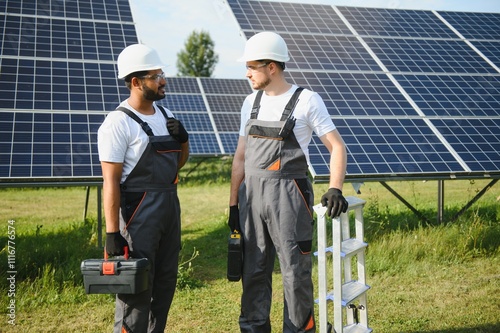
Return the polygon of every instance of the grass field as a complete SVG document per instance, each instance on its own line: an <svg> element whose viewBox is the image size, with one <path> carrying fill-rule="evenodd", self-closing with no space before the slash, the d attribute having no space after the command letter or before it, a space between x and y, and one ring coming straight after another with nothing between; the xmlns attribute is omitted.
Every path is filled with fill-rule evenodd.
<svg viewBox="0 0 500 333"><path fill-rule="evenodd" d="M356 196L367 201L364 211L366 241L370 244L367 253L367 281L371 288L368 294L368 313L370 327L377 333L416 332L471 333L500 333L500 185L495 185L476 203L454 222L449 220L490 181L449 180L445 182L445 211L443 223L437 223L437 181L410 181L388 183L427 218L427 222L421 221L379 183L366 183L361 189L361 194L356 194L349 183L345 185L345 194ZM0 189L1 202L0 209L0 299L0 332L112 332L114 299L111 295L85 295L79 267L82 260L101 257L103 251L97 247L96 189L92 187L87 218L83 219L86 189L82 187ZM179 194L182 210L182 262L177 293L169 317L167 331L176 333L209 332L238 332L240 284L226 281L227 218L229 159L223 158L197 164L200 160L190 161L182 173ZM273 332L281 332L282 305L281 278L276 264L272 313ZM15 297L9 296L13 286L7 281L9 222L15 229ZM15 327L9 323L9 302L15 299ZM326 184L315 184L316 203L327 188Z"/></svg>

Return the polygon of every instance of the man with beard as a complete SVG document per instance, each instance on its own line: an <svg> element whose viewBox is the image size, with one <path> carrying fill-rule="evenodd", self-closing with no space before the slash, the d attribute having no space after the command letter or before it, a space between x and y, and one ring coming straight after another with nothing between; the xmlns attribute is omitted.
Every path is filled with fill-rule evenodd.
<svg viewBox="0 0 500 333"><path fill-rule="evenodd" d="M289 83L284 76L285 62L289 60L287 45L280 36L272 32L262 32L253 36L247 41L241 62L246 62L247 77L256 91L245 99L241 111L240 135L232 166L230 198L229 228L241 232L243 241L243 255L241 311L239 321L241 332L250 333L271 333L270 314L272 291L272 276L276 253L279 259L284 291L284 315L282 333L315 332L313 288L311 275L312 271L313 206L314 202L313 189L307 175L309 162L308 149L313 130L330 152L330 172L329 189L320 200L327 209L327 216L336 217L347 210L348 204L342 194L342 190L346 167L346 150L343 140L332 121L323 101L318 94Z"/></svg>
<svg viewBox="0 0 500 333"><path fill-rule="evenodd" d="M155 101L165 98L166 78L162 70L163 66L156 51L142 44L127 46L120 54L117 60L119 78L124 80L130 92L129 98L122 102L116 110L109 113L98 131L98 146L103 178L103 199L106 224L106 252L112 256L124 255L125 246L129 248L131 258L148 258L150 265L148 290L138 294L116 294L116 302L114 332L164 332L171 303L175 292L180 246L180 208L177 192L177 182L178 170L187 162L189 151L188 134L180 121L175 119L169 110L157 105Z"/></svg>

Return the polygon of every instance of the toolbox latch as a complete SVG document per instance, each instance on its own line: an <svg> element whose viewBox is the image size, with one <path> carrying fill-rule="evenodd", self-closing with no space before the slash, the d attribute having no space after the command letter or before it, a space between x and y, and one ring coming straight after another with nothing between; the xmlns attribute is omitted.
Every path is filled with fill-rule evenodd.
<svg viewBox="0 0 500 333"><path fill-rule="evenodd" d="M104 261L102 264L102 274L105 275L115 275L116 269L116 262L110 261Z"/></svg>

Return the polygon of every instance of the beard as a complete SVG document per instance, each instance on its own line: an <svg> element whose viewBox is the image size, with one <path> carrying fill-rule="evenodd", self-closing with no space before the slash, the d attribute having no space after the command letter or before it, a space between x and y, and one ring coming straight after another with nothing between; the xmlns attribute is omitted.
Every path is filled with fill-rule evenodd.
<svg viewBox="0 0 500 333"><path fill-rule="evenodd" d="M270 84L271 80L268 76L265 81L259 83L255 82L253 82L252 87L253 89L258 90L262 90L268 86Z"/></svg>
<svg viewBox="0 0 500 333"><path fill-rule="evenodd" d="M163 99L166 97L165 94L160 94L159 92L152 89L151 89L143 83L142 86L143 92L143 96L146 100L155 101ZM164 87L160 85L159 89Z"/></svg>

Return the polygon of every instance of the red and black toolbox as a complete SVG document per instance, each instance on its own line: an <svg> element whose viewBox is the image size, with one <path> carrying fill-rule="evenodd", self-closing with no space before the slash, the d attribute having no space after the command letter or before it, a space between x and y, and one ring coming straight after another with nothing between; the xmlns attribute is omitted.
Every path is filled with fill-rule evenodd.
<svg viewBox="0 0 500 333"><path fill-rule="evenodd" d="M124 257L112 258L108 258L105 252L105 259L88 259L81 262L81 272L83 276L86 294L137 294L145 291L148 287L148 277L150 266L148 259L145 258L135 259L128 258L128 247Z"/></svg>

